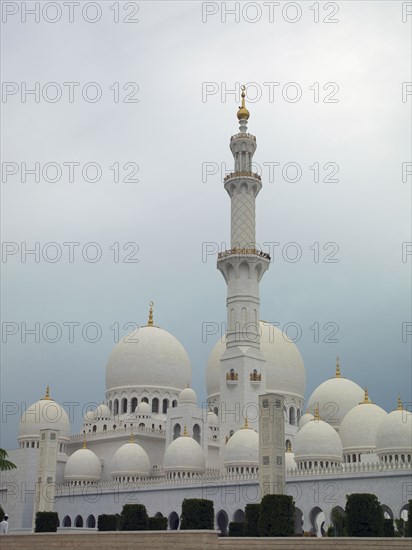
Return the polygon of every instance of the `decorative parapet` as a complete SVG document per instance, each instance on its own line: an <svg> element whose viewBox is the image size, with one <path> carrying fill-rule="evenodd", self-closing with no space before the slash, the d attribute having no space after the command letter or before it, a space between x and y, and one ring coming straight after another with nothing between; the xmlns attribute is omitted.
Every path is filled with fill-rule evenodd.
<svg viewBox="0 0 412 550"><path fill-rule="evenodd" d="M218 259L221 259L228 256L233 255L256 255L269 260L271 259L270 255L259 250L254 248L234 248L232 249L223 251L218 253Z"/></svg>
<svg viewBox="0 0 412 550"><path fill-rule="evenodd" d="M234 135L232 135L230 140L231 142L235 140L236 139L242 138L246 138L256 141L256 137L254 135L247 133L238 133Z"/></svg>
<svg viewBox="0 0 412 550"><path fill-rule="evenodd" d="M261 177L259 174L251 172L245 171L235 171L237 172L232 172L225 176L223 181L226 183L228 180L233 179L244 177L250 177L258 180L261 181Z"/></svg>
<svg viewBox="0 0 412 550"><path fill-rule="evenodd" d="M339 466L324 468L317 467L310 469L287 469L285 474L289 477L300 477L314 475L345 475L353 473L381 472L409 470L412 470L412 463L395 462L389 463L382 463L378 462L374 463L365 463L359 462L357 463L344 463Z"/></svg>
<svg viewBox="0 0 412 550"><path fill-rule="evenodd" d="M238 380L238 373L235 371L232 370L226 373L226 380L228 383L233 382L237 382Z"/></svg>
<svg viewBox="0 0 412 550"><path fill-rule="evenodd" d="M166 436L165 430L154 429L147 427L139 427L136 423L132 426L128 425L125 427L119 424L118 428L109 430L104 430L97 432L90 432L74 434L70 436L70 443L79 441L83 442L86 437L86 441L93 441L93 440L109 438L115 436L121 436L134 434L135 435L139 433L143 434L160 435L164 437Z"/></svg>

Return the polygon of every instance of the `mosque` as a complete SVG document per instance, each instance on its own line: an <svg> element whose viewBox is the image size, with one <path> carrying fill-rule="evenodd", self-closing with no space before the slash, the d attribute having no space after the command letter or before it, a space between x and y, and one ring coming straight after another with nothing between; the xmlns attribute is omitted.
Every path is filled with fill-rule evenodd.
<svg viewBox="0 0 412 550"><path fill-rule="evenodd" d="M17 439L19 448L8 451L9 458L18 467L4 474L0 492L3 507L9 515L10 531L32 531L35 511L41 509L58 511L61 530L96 529L98 515L120 513L124 504L137 502L145 504L149 515L167 517L169 529L179 529L181 505L184 498L206 498L214 501L216 528L226 535L230 521L243 521L246 503L259 502L259 396L270 392L284 397L285 492L294 497L296 507L295 532L309 531L321 536L332 522L333 509L345 509L346 495L353 493L374 493L383 505L387 518L405 517L408 499L412 498L412 414L404 409L401 399L389 413L373 402L365 389L343 376L337 359L334 375L316 388L305 406L304 399L306 377L305 366L297 346L279 329L259 319L259 283L270 264L270 256L257 249L255 234L255 200L262 187L261 177L251 170L257 139L246 130L249 117L243 88L241 106L238 111L239 131L230 138L230 148L234 157L234 171L225 177L224 186L231 200L231 249L218 253L217 266L227 285L227 335L217 342L210 354L206 369L207 407L199 406L196 394L191 387L191 364L184 347L171 333L156 325L152 302L147 323L116 344L109 357L106 369L106 395L99 407L86 413L80 433L72 433L68 413L51 396L48 387L44 397L29 407L22 415Z"/></svg>

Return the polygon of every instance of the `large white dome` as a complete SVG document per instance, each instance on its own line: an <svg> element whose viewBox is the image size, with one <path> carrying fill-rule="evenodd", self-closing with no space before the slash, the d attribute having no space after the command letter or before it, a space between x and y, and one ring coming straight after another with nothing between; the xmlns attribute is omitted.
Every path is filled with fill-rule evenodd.
<svg viewBox="0 0 412 550"><path fill-rule="evenodd" d="M113 456L112 476L117 477L144 477L150 475L150 463L149 458L145 450L139 445L133 442L128 442L120 447Z"/></svg>
<svg viewBox="0 0 412 550"><path fill-rule="evenodd" d="M378 456L396 454L412 454L412 413L403 409L401 402L397 409L391 412L382 419L378 427L376 435L376 453Z"/></svg>
<svg viewBox="0 0 412 550"><path fill-rule="evenodd" d="M229 439L224 450L224 464L226 468L241 467L259 467L259 436L256 431L246 426L236 431Z"/></svg>
<svg viewBox="0 0 412 550"><path fill-rule="evenodd" d="M191 437L187 435L183 435L171 442L167 448L164 457L164 470L167 472L192 472L201 473L205 471L205 458L204 453L200 445Z"/></svg>
<svg viewBox="0 0 412 550"><path fill-rule="evenodd" d="M321 420L315 418L300 429L296 435L294 441L294 457L296 462L309 461L319 461L342 462L342 444L339 436L332 426Z"/></svg>
<svg viewBox="0 0 412 550"><path fill-rule="evenodd" d="M64 477L65 481L81 481L96 482L100 480L101 474L101 467L100 460L94 452L86 448L82 448L70 455L65 466L64 473Z"/></svg>
<svg viewBox="0 0 412 550"><path fill-rule="evenodd" d="M319 411L320 418L325 421L336 429L338 429L343 419L348 412L362 401L364 396L364 390L354 382L346 378L341 377L339 364L337 364L337 372L335 377L325 381L317 387L309 398L307 407L310 412L314 412L317 407Z"/></svg>
<svg viewBox="0 0 412 550"><path fill-rule="evenodd" d="M364 401L353 408L346 414L341 424L339 432L341 439L344 453L357 453L374 451L376 443L376 436L378 427L380 423L387 415L386 411L377 405L372 403L366 394Z"/></svg>
<svg viewBox="0 0 412 550"><path fill-rule="evenodd" d="M284 395L296 396L303 399L306 381L305 369L301 355L297 347L281 330L266 322L260 320L261 339L260 343L263 356L266 362L266 391L278 393ZM226 344L226 338L218 340L209 356L206 372L207 397L211 398L220 394L220 360L225 350Z"/></svg>
<svg viewBox="0 0 412 550"><path fill-rule="evenodd" d="M156 326L145 326L137 329L118 343L111 352L106 369L106 386L107 390L136 387L148 388L149 387L181 390L191 383L191 367L188 355L178 340L168 332Z"/></svg>
<svg viewBox="0 0 412 550"><path fill-rule="evenodd" d="M29 439L38 440L40 434L40 430L45 429L52 429L59 430L59 439L61 439L69 441L70 431L70 420L64 408L57 402L50 398L47 390L46 395L44 398L32 404L23 414L20 421L19 428L18 440Z"/></svg>

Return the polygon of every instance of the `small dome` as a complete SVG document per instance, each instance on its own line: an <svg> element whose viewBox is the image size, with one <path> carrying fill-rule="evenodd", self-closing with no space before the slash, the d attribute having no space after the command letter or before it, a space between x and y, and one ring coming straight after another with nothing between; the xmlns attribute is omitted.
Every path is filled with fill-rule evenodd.
<svg viewBox="0 0 412 550"><path fill-rule="evenodd" d="M238 430L229 438L224 450L224 464L226 468L237 467L235 466L255 467L259 467L259 433L246 426Z"/></svg>
<svg viewBox="0 0 412 550"><path fill-rule="evenodd" d="M105 404L100 404L96 409L95 413L96 419L107 419L111 418L111 413L109 407Z"/></svg>
<svg viewBox="0 0 412 550"><path fill-rule="evenodd" d="M375 449L377 429L380 423L387 415L386 411L377 405L372 403L366 394L364 401L349 411L345 416L341 424L339 432L341 439L344 453L349 452L354 452L359 453L371 451Z"/></svg>
<svg viewBox="0 0 412 550"><path fill-rule="evenodd" d="M318 407L320 416L324 420L338 430L341 423L346 414L363 400L364 394L364 390L358 385L352 381L341 376L339 362L337 359L336 373L335 377L327 380L318 386L309 398L307 408L312 411Z"/></svg>
<svg viewBox="0 0 412 550"><path fill-rule="evenodd" d="M205 470L205 458L203 450L197 441L187 435L183 435L171 442L167 448L164 457L164 470L167 472L192 472L203 473Z"/></svg>
<svg viewBox="0 0 412 550"><path fill-rule="evenodd" d="M64 481L83 481L96 482L100 480L101 476L101 467L100 460L94 452L86 448L82 448L70 455L65 466L64 473Z"/></svg>
<svg viewBox="0 0 412 550"><path fill-rule="evenodd" d="M412 413L403 409L401 402L399 400L398 408L383 417L377 429L376 438L376 454L379 456L389 454L396 454L402 453L412 454Z"/></svg>
<svg viewBox="0 0 412 550"><path fill-rule="evenodd" d="M144 416L151 415L151 409L148 403L142 401L137 407L134 414L138 416L140 415Z"/></svg>
<svg viewBox="0 0 412 550"><path fill-rule="evenodd" d="M197 402L197 396L195 392L192 388L187 387L181 391L178 399L179 405L182 404L196 404Z"/></svg>
<svg viewBox="0 0 412 550"><path fill-rule="evenodd" d="M144 477L150 475L150 463L149 458L145 450L139 445L133 442L128 442L120 447L113 456L112 477L126 477L128 476L133 477Z"/></svg>
<svg viewBox="0 0 412 550"><path fill-rule="evenodd" d="M40 434L40 430L45 429L52 429L59 430L59 439L63 439L69 441L70 433L70 421L68 416L63 407L49 396L49 389L47 389L45 397L34 403L23 413L20 421L19 428L18 440L27 439L38 439Z"/></svg>
<svg viewBox="0 0 412 550"><path fill-rule="evenodd" d="M308 412L301 416L301 417L299 421L299 428L301 428L304 426L310 421L314 419L314 416L310 413Z"/></svg>
<svg viewBox="0 0 412 550"><path fill-rule="evenodd" d="M298 431L295 437L294 444L294 458L297 463L308 460L322 460L342 463L342 445L341 440L338 434L332 426L326 422L315 418Z"/></svg>
<svg viewBox="0 0 412 550"><path fill-rule="evenodd" d="M207 422L210 427L219 427L219 419L217 415L212 411L209 411L207 414Z"/></svg>
<svg viewBox="0 0 412 550"><path fill-rule="evenodd" d="M168 332L158 327L149 325L138 328L115 345L110 355L106 370L106 387L108 391L123 388L140 388L144 389L148 387L178 390L185 388L191 381L191 367L188 355L179 341Z"/></svg>
<svg viewBox="0 0 412 550"><path fill-rule="evenodd" d="M96 417L96 411L90 410L86 412L83 418L84 419L84 423L93 423Z"/></svg>
<svg viewBox="0 0 412 550"><path fill-rule="evenodd" d="M261 320L259 324L261 336L261 351L266 362L266 391L291 396L295 396L303 400L306 382L306 377L304 364L297 346L278 328ZM209 355L206 372L206 380L208 399L214 398L220 394L220 360L226 348L226 338L220 338Z"/></svg>

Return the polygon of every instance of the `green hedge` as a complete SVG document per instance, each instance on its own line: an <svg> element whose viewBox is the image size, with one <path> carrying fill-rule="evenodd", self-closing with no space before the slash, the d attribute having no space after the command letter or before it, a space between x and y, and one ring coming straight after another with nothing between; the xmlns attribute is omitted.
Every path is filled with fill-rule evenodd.
<svg viewBox="0 0 412 550"><path fill-rule="evenodd" d="M245 508L245 536L250 537L259 537L259 522L260 508L260 504L247 504Z"/></svg>
<svg viewBox="0 0 412 550"><path fill-rule="evenodd" d="M119 517L121 517L117 514L113 514L111 515L107 514L103 514L98 516L98 520L97 524L98 528L98 531L118 531Z"/></svg>
<svg viewBox="0 0 412 550"><path fill-rule="evenodd" d="M5 514L3 509L0 504L0 522L3 521L4 517L4 513Z"/></svg>
<svg viewBox="0 0 412 550"><path fill-rule="evenodd" d="M346 527L348 536L357 537L383 537L384 514L381 506L376 496L372 494L360 494L354 493L346 496L347 500L345 511L346 517Z"/></svg>
<svg viewBox="0 0 412 550"><path fill-rule="evenodd" d="M245 524L242 522L230 522L229 525L229 536L232 537L243 537L245 533Z"/></svg>
<svg viewBox="0 0 412 550"><path fill-rule="evenodd" d="M407 537L412 537L412 499L408 501L409 506L408 509L408 520L406 524L405 533Z"/></svg>
<svg viewBox="0 0 412 550"><path fill-rule="evenodd" d="M148 529L148 515L145 506L141 504L128 504L123 506L123 507L120 519L120 530L125 531L140 531Z"/></svg>
<svg viewBox="0 0 412 550"><path fill-rule="evenodd" d="M202 499L184 499L182 504L181 527L182 530L200 529L213 530L214 528L214 512L213 501Z"/></svg>
<svg viewBox="0 0 412 550"><path fill-rule="evenodd" d="M259 536L265 537L285 537L294 535L295 517L295 505L292 497L288 495L275 494L273 495L265 495L262 500L260 505L259 528Z"/></svg>
<svg viewBox="0 0 412 550"><path fill-rule="evenodd" d="M163 530L167 530L167 525L168 521L166 517L149 517L148 520L148 530L154 530L152 531Z"/></svg>
<svg viewBox="0 0 412 550"><path fill-rule="evenodd" d="M395 532L393 520L388 518L386 519L385 517L384 521L383 530L383 536L386 537L395 537Z"/></svg>
<svg viewBox="0 0 412 550"><path fill-rule="evenodd" d="M37 512L35 519L35 532L56 532L59 524L59 520L57 512Z"/></svg>

